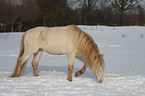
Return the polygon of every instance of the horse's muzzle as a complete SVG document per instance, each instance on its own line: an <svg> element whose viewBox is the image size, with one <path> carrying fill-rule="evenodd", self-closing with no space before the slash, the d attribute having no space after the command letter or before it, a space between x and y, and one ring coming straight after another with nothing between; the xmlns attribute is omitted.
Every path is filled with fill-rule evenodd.
<svg viewBox="0 0 145 96"><path fill-rule="evenodd" d="M100 80L97 82L101 83L105 80Z"/></svg>
<svg viewBox="0 0 145 96"><path fill-rule="evenodd" d="M100 84L101 83L104 81L104 78L97 78L97 80Z"/></svg>

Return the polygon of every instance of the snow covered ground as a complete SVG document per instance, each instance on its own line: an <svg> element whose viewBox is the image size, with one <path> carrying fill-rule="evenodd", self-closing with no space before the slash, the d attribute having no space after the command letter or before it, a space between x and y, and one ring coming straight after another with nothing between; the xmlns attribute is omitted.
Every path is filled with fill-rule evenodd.
<svg viewBox="0 0 145 96"><path fill-rule="evenodd" d="M94 75L90 72L89 68L82 76L78 77L73 76L73 82L69 82L66 80L67 76L67 57L64 55L56 56L58 55L51 55L44 52L39 63L39 69L40 77L34 77L32 71L31 63L32 57L30 58L26 68L25 73L21 77L17 78L8 78L11 74L14 69L17 58L19 52L20 40L23 33L6 33L0 34L0 96L145 96L145 27L134 26L126 27L117 27L95 26L79 26L82 30L90 34L93 38L97 44L102 54L104 54L105 65L104 76L105 81L102 84L98 83ZM83 66L82 62L76 59L75 62L75 66L73 75Z"/></svg>

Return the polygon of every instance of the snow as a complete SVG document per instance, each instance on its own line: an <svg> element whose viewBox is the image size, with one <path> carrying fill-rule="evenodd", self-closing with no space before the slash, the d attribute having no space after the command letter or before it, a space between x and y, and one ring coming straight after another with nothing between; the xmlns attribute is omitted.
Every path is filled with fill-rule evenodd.
<svg viewBox="0 0 145 96"><path fill-rule="evenodd" d="M8 78L12 73L14 69L17 60L22 33L1 33L0 36L0 96L145 96L145 38L145 27L135 26L112 27L102 26L79 26L81 29L91 35L97 44L99 48L101 53L104 54L105 65L104 76L105 81L102 83L98 83L95 77L88 68L85 73L81 76L77 77L74 76L75 72L79 70L83 66L82 62L76 59L75 62L75 66L73 74L73 83L66 80L68 72L67 69L67 56L63 55L58 56L56 55L51 55L44 52L39 63L39 70L40 76L37 77L33 76L32 68L31 66L32 56L29 60L27 65L26 70L23 75L18 78Z"/></svg>

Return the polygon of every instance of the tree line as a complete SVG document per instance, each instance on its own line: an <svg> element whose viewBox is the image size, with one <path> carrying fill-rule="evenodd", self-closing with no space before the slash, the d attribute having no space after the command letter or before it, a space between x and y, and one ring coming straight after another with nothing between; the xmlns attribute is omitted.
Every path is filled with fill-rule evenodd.
<svg viewBox="0 0 145 96"><path fill-rule="evenodd" d="M140 5L140 1L143 1L141 0L0 0L0 32L4 32L9 31L9 32L18 31L25 31L31 28L38 26L61 26L73 24L80 25L109 25L113 26L122 25L142 25L142 27L145 23L145 9Z"/></svg>

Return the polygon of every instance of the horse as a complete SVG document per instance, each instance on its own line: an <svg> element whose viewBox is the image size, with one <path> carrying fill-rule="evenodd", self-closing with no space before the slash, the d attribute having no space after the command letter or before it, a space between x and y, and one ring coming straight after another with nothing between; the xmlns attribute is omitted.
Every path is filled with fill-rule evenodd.
<svg viewBox="0 0 145 96"><path fill-rule="evenodd" d="M87 67L89 67L92 72L96 77L98 82L102 83L104 79L103 75L104 67L104 61L103 56L104 55L100 54L98 47L91 36L83 31L75 25L67 25L69 26L59 27L55 27L51 28L47 27L37 27L30 29L23 34L22 37L20 46L20 50L18 58L15 69L10 77L19 77L23 72L26 66L28 60L34 53L34 56L32 62L33 72L34 76L39 76L38 69L38 64L41 56L43 52L44 51L50 54L56 55L60 55L64 54L67 55L68 59L68 76L67 80L70 81L72 81L72 75L74 63L74 59L76 58L84 62L84 64L81 70L77 71L75 74L75 76L79 76L84 73Z"/></svg>

